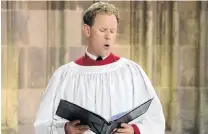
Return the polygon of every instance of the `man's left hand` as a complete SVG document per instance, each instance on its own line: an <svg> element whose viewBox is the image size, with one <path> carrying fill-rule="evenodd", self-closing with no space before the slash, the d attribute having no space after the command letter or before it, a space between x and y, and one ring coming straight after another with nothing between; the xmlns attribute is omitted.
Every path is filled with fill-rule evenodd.
<svg viewBox="0 0 208 134"><path fill-rule="evenodd" d="M134 130L133 127L131 125L124 123L121 124L121 128L118 128L118 129L114 129L114 132L113 132L114 134L134 134ZM116 132L115 131L116 131ZM114 132L115 132L115 133Z"/></svg>

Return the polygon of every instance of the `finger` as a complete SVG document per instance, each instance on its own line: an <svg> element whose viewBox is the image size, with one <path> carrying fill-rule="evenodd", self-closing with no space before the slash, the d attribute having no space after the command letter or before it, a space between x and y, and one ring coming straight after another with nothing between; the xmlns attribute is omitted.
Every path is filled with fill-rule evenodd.
<svg viewBox="0 0 208 134"><path fill-rule="evenodd" d="M116 133L127 133L128 131L128 129L120 128L116 130Z"/></svg>
<svg viewBox="0 0 208 134"><path fill-rule="evenodd" d="M115 132L118 128L116 128L111 132Z"/></svg>
<svg viewBox="0 0 208 134"><path fill-rule="evenodd" d="M114 132L116 133L112 133L115 134L126 134L122 132Z"/></svg>
<svg viewBox="0 0 208 134"><path fill-rule="evenodd" d="M114 130L110 133L112 134L115 134L118 128L117 128L113 129Z"/></svg>
<svg viewBox="0 0 208 134"><path fill-rule="evenodd" d="M84 132L90 130L85 128L84 129L80 129L80 131Z"/></svg>
<svg viewBox="0 0 208 134"><path fill-rule="evenodd" d="M129 128L129 124L123 123L122 122L121 127L125 128Z"/></svg>
<svg viewBox="0 0 208 134"><path fill-rule="evenodd" d="M85 125L80 125L75 127L77 128L75 129L89 129L89 126Z"/></svg>
<svg viewBox="0 0 208 134"><path fill-rule="evenodd" d="M80 130L76 130L75 133L78 134L82 134L84 133Z"/></svg>
<svg viewBox="0 0 208 134"><path fill-rule="evenodd" d="M84 129L82 130L76 130L76 134L82 134L86 131L88 130Z"/></svg>
<svg viewBox="0 0 208 134"><path fill-rule="evenodd" d="M71 126L75 126L77 124L81 122L78 120L74 120L76 121L73 121L69 123Z"/></svg>

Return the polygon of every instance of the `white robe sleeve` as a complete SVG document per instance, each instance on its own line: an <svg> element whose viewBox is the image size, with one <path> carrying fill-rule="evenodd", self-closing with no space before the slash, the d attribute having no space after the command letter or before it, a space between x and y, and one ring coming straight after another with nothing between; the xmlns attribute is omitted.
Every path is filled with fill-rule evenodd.
<svg viewBox="0 0 208 134"><path fill-rule="evenodd" d="M143 96L138 96L138 98L139 100L139 97L145 99L143 98L147 99L150 98L149 99L154 97L154 98L147 112L140 118L137 119L135 124L136 124L139 129L141 134L165 134L165 120L161 103L148 77L143 70L138 64L137 67L138 68L141 75L139 76L142 76L143 82L145 87L143 92L145 92ZM146 95L146 90L149 97L148 98L142 97ZM138 90L142 90L140 89L135 89ZM139 82L138 80L137 82Z"/></svg>
<svg viewBox="0 0 208 134"><path fill-rule="evenodd" d="M55 108L55 99L58 93L59 88L58 88L60 83L61 83L60 77L62 73L60 72L64 70L62 70L59 68L53 75L48 84L44 94L43 94L40 105L34 124L35 134L65 134L64 130L64 126L66 122L65 120L60 119L56 120L54 117L54 115L56 111L54 110Z"/></svg>

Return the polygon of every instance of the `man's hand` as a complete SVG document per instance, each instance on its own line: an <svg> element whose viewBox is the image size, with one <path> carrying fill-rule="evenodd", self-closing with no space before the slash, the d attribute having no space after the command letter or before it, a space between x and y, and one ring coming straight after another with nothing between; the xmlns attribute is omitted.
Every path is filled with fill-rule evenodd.
<svg viewBox="0 0 208 134"><path fill-rule="evenodd" d="M77 120L67 123L66 128L66 134L82 134L89 129L89 127L85 125L76 125L80 123L80 121L78 120Z"/></svg>
<svg viewBox="0 0 208 134"><path fill-rule="evenodd" d="M124 123L122 123L121 126L123 128L114 129L113 133L116 134L134 134L134 130L132 126L128 124Z"/></svg>

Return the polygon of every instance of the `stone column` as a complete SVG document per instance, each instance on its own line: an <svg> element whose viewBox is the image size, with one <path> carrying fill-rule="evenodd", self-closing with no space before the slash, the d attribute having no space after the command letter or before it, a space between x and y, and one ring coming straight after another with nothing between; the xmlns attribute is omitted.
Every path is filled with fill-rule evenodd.
<svg viewBox="0 0 208 134"><path fill-rule="evenodd" d="M162 103L166 120L167 130L171 131L172 127L172 114L174 113L173 108L174 91L176 87L175 84L172 84L174 80L171 75L178 72L174 71L172 66L174 65L173 61L174 51L174 46L172 37L173 33L172 34L173 16L173 2L132 2L131 11L132 9L131 22L131 58L139 64L140 64L147 74L153 85Z"/></svg>
<svg viewBox="0 0 208 134"><path fill-rule="evenodd" d="M179 31L180 33L179 20L178 4L177 2L173 2L173 6L172 13L173 11L172 28L172 46L173 44L172 51L173 49L172 58L172 65L171 70L172 84L171 84L173 89L172 92L172 102L169 104L172 105L172 110L170 115L171 117L170 123L171 131L175 134L175 133L180 134L182 134L182 126L180 118L180 103L178 102L179 98L177 91L178 87L180 87L180 76L179 71L180 63L181 65L179 58L180 60L179 50L180 52L179 41Z"/></svg>
<svg viewBox="0 0 208 134"><path fill-rule="evenodd" d="M17 101L18 93L18 70L19 50L17 44L15 41L16 36L17 32L17 25L15 24L16 18L15 13L18 9L19 3L17 2L3 2L4 6L2 10L2 17L3 21L2 26L5 29L1 32L4 38L2 41L2 47L1 45L2 51L2 121L2 131L0 131L4 134L10 133L11 134L16 134L18 130L18 118L17 109L18 105Z"/></svg>
<svg viewBox="0 0 208 134"><path fill-rule="evenodd" d="M200 57L199 64L199 93L200 91L199 98L199 107L198 119L197 123L199 130L199 134L207 134L208 132L208 2L203 1L203 2L200 3L201 10L200 11L200 40L199 57Z"/></svg>
<svg viewBox="0 0 208 134"><path fill-rule="evenodd" d="M49 79L54 71L61 65L65 63L64 59L65 53L65 26L66 28L65 21L64 10L65 6L65 2L63 1L60 2L56 1L48 1L47 4L47 18L45 24L46 22L47 30L47 78Z"/></svg>
<svg viewBox="0 0 208 134"><path fill-rule="evenodd" d="M177 2L179 17L179 41L178 39L179 47L178 52L179 56L178 69L178 81L177 94L178 98L177 103L179 104L180 130L181 133L185 133L192 134L199 133L200 130L199 125L200 102L200 75L200 69L199 67L201 58L200 53L200 37L202 36L200 33L200 26L201 28L200 21L200 11L201 9L200 2Z"/></svg>

